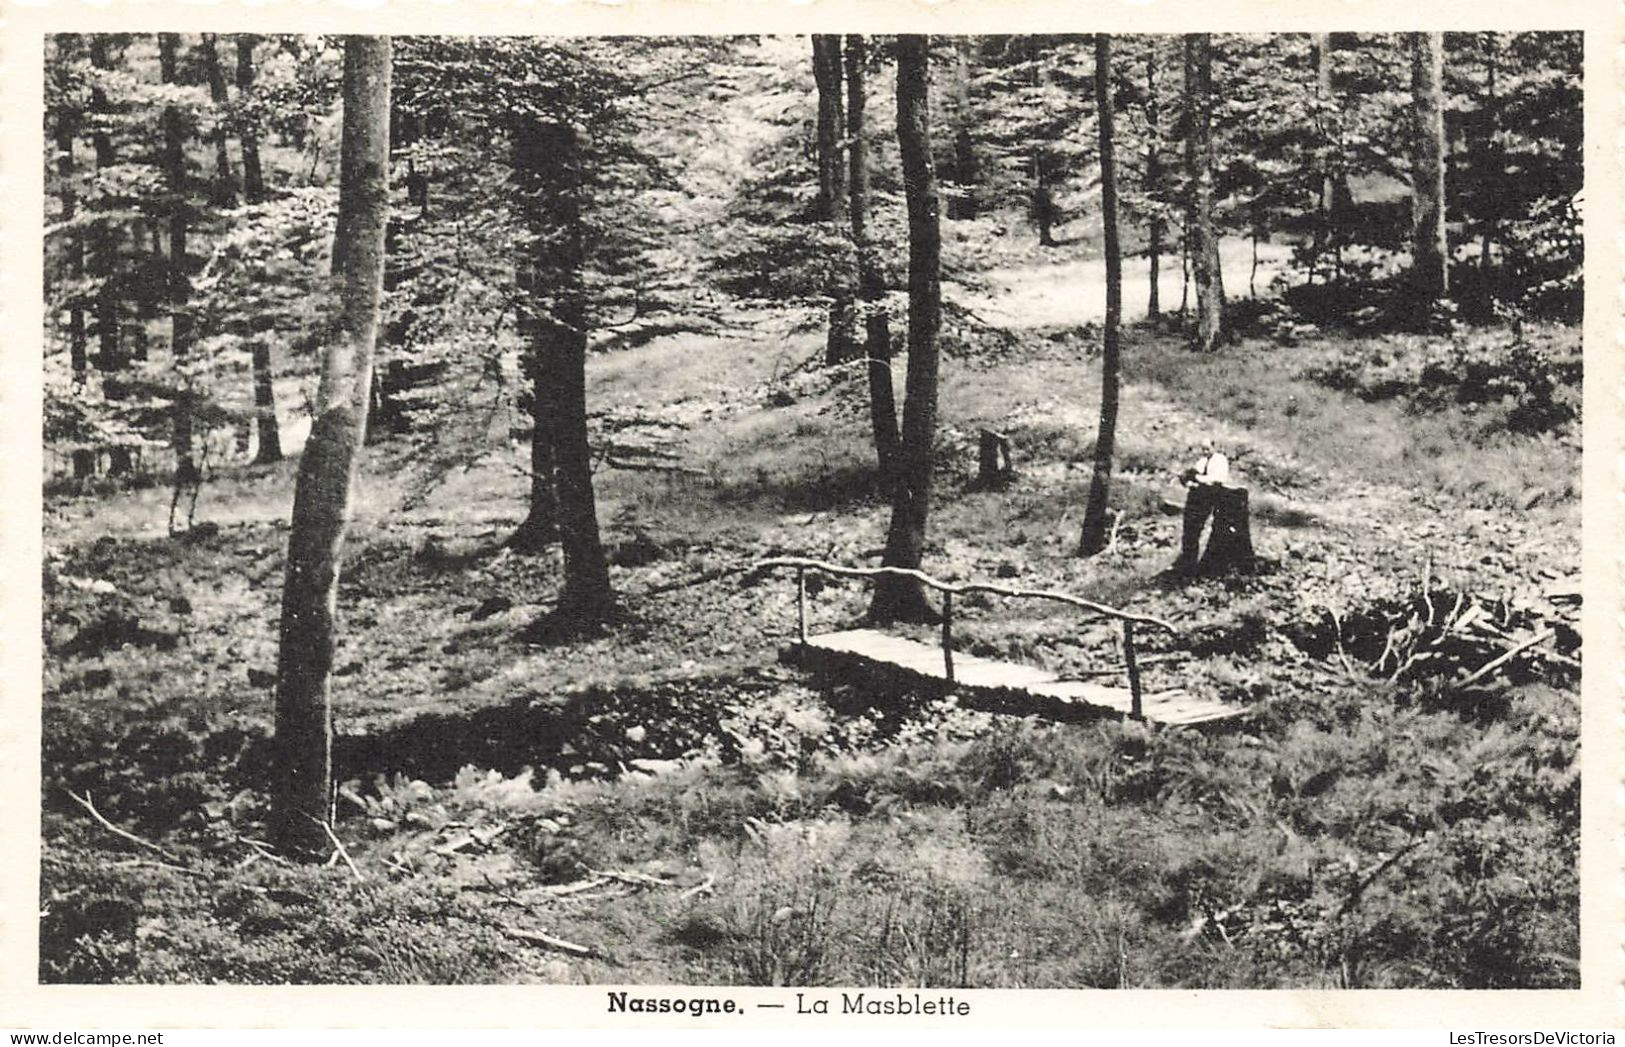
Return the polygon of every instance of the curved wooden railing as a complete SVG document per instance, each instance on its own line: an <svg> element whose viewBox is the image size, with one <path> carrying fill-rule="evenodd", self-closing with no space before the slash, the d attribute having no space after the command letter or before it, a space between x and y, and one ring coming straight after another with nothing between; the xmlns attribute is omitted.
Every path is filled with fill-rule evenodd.
<svg viewBox="0 0 1625 1047"><path fill-rule="evenodd" d="M942 642L945 676L949 684L954 681L952 641L953 596L981 593L1014 598L1044 599L1073 606L1095 615L1114 618L1121 622L1125 668L1130 687L1133 717L1140 718L1142 714L1141 685L1135 649L1134 626L1138 624L1152 626L1177 635L1178 629L1164 619L1128 611L1055 590L1015 588L982 582L953 583L940 580L916 569L885 566L873 568L843 566L811 558L794 556L768 558L753 565L752 570L792 569L796 571L798 638L803 646L808 642L805 573L815 571L837 576L869 578L888 577L907 577L942 594Z"/></svg>

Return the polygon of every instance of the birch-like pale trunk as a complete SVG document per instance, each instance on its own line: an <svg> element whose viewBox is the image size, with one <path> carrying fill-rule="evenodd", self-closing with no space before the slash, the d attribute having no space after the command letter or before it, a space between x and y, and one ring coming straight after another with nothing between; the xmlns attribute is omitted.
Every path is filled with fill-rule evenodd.
<svg viewBox="0 0 1625 1047"><path fill-rule="evenodd" d="M340 212L335 252L343 258L335 273L339 294L339 322L323 357L315 419L302 456L296 482L280 624L276 716L277 772L273 832L281 848L305 858L325 851L331 814L333 725L331 679L335 649L338 582L359 450L364 443L375 347L379 331L388 209L389 127L392 51L390 38L353 36L344 40Z"/></svg>

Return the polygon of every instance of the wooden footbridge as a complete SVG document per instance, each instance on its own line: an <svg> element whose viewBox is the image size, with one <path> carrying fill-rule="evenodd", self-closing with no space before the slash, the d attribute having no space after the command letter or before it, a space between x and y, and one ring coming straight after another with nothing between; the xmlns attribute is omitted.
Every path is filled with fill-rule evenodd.
<svg viewBox="0 0 1625 1047"><path fill-rule="evenodd" d="M1147 694L1143 692L1136 650L1136 627L1156 628L1177 636L1177 629L1162 619L1123 610L1057 591L1016 589L987 583L946 583L917 570L891 567L853 568L802 557L778 557L756 563L757 570L793 569L797 587L797 642L780 653L785 662L822 672L890 676L910 685L930 687L976 699L978 705L1012 713L1060 719L1123 716L1171 725L1207 724L1245 716L1246 708L1197 697L1177 688ZM1091 615L1120 621L1126 688L1065 679L1040 668L959 654L953 650L953 597L973 593L1048 600L1074 606ZM847 577L906 576L942 594L941 646L933 646L868 628L808 635L806 575L809 571Z"/></svg>

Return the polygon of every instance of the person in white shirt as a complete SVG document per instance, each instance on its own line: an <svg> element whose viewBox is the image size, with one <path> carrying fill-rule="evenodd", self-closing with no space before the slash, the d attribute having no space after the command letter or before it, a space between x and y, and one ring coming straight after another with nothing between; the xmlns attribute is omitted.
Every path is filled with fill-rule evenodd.
<svg viewBox="0 0 1625 1047"><path fill-rule="evenodd" d="M1181 551L1174 570L1188 572L1196 568L1199 559L1202 532L1215 510L1214 487L1229 485L1230 471L1228 458L1215 448L1211 438L1202 440L1200 458L1195 466L1186 470L1181 477L1187 489L1184 509Z"/></svg>

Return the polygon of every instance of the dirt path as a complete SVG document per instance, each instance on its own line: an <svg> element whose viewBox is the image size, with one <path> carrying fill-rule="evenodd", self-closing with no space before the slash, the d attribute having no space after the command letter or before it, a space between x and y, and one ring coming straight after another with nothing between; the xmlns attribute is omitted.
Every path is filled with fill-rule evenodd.
<svg viewBox="0 0 1625 1047"><path fill-rule="evenodd" d="M962 301L987 319L1015 331L1099 323L1104 317L1105 271L1102 259L1087 259L1070 262L992 270L986 276L995 289L990 295L963 294ZM1232 296L1248 292L1250 275L1260 294L1266 294L1272 280L1283 270L1292 250L1284 244L1260 244L1257 275L1251 274L1251 251L1249 243L1231 238L1221 244L1224 285ZM1145 257L1124 259L1124 322L1133 323L1145 317L1149 266ZM1165 257L1159 270L1159 296L1163 310L1178 309L1183 281L1178 254Z"/></svg>

